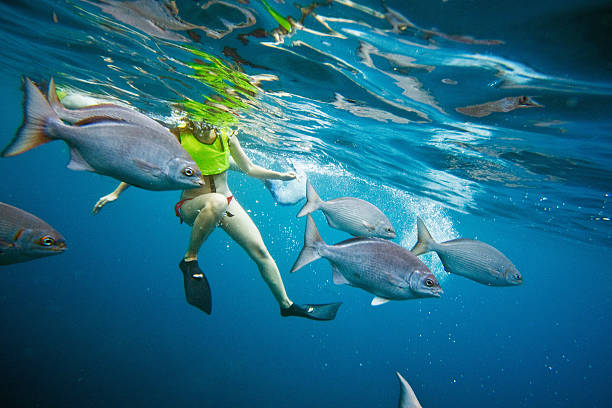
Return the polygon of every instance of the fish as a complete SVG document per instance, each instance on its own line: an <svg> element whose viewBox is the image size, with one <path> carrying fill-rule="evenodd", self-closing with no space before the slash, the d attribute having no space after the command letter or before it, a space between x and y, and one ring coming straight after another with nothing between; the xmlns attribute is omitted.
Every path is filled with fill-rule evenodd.
<svg viewBox="0 0 612 408"><path fill-rule="evenodd" d="M330 227L344 231L356 237L375 237L389 239L395 239L396 233L391 223L384 213L372 204L364 200L352 197L344 197L323 202L308 179L306 185L306 195L307 201L297 215L298 219L319 209L323 212Z"/></svg>
<svg viewBox="0 0 612 408"><path fill-rule="evenodd" d="M422 408L422 407L408 382L404 378L399 372L396 372L400 383L400 391L399 408Z"/></svg>
<svg viewBox="0 0 612 408"><path fill-rule="evenodd" d="M47 223L34 215L23 210L5 203L0 202L0 265L6 265L28 261L39 258L63 253L66 249L66 242L63 236Z"/></svg>
<svg viewBox="0 0 612 408"><path fill-rule="evenodd" d="M375 295L371 303L372 307L383 304L391 300L401 300L431 297L439 297L443 292L436 278L422 261L406 249L390 241L378 238L357 237L346 240L334 245L328 245L322 240L312 216L308 214L305 232L304 246L292 268L291 273L295 272L304 266L320 258L325 258L330 262L333 273L333 280L335 284L345 284L362 289Z"/></svg>
<svg viewBox="0 0 612 408"><path fill-rule="evenodd" d="M410 251L416 256L432 251L436 252L447 272L463 276L480 283L491 286L514 286L522 284L522 275L508 258L492 246L481 241L461 238L439 243L435 242L429 232L421 218L417 216L418 241Z"/></svg>
<svg viewBox="0 0 612 408"><path fill-rule="evenodd" d="M465 115L479 118L487 116L495 112L509 112L519 108L545 107L528 96L517 96L515 97L507 97L499 100L483 103L483 104L459 107L455 110Z"/></svg>
<svg viewBox="0 0 612 408"><path fill-rule="evenodd" d="M72 125L65 124L51 107L45 97L31 80L26 77L25 82L24 122L13 139L0 154L3 157L15 156L52 140L63 140L70 148L71 159L67 166L71 170L89 171L112 177L120 181L148 190L180 190L198 187L204 184L200 169L168 129L159 130L142 126L122 120L113 120L107 117L88 117Z"/></svg>
<svg viewBox="0 0 612 408"><path fill-rule="evenodd" d="M167 128L155 120L133 109L126 107L108 103L95 104L81 107L77 109L68 109L59 100L53 78L51 78L48 88L47 97L49 104L55 113L64 121L74 124L81 123L94 117L96 121L101 121L104 119L111 121L125 122L156 130L162 132L166 132Z"/></svg>

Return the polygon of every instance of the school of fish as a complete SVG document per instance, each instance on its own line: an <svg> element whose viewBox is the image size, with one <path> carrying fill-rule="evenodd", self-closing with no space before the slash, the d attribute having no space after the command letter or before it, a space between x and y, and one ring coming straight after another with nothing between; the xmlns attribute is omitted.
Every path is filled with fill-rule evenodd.
<svg viewBox="0 0 612 408"><path fill-rule="evenodd" d="M510 260L497 249L481 241L461 238L439 243L434 240L421 218L417 217L418 239L411 251L390 241L396 237L396 232L387 216L373 204L355 197L341 197L326 201L321 199L305 175L300 179L284 185L279 182L266 184L277 202L284 205L294 205L305 196L307 201L296 217L306 216L304 246L291 269L292 273L322 257L331 263L333 282L338 285L344 284L359 288L374 295L370 305L377 306L391 301L440 297L443 291L436 277L418 257L432 251L437 254L446 271L489 286L514 286L522 284L522 275ZM50 80L46 98L32 81L25 78L24 123L1 153L2 157L16 156L52 140L62 140L69 146L71 158L67 168L95 172L147 190L174 190L194 188L202 185L202 175L196 164L166 127L138 111L122 106L105 103L70 110L58 99L54 81ZM0 265L7 265L63 253L67 249L64 237L47 223L34 215L13 206L0 202ZM321 210L330 227L349 233L354 237L333 245L325 244L310 213ZM396 371L400 384L400 407L421 408L420 404L408 382Z"/></svg>

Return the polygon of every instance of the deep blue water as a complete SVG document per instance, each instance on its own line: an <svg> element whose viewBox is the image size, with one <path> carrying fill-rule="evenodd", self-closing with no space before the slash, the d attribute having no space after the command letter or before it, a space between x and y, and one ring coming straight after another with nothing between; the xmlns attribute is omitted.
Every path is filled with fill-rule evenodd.
<svg viewBox="0 0 612 408"><path fill-rule="evenodd" d="M302 246L304 220L294 217L301 205L278 206L261 181L232 172L229 186L253 218L280 269L290 298L299 303L345 302L333 323L283 318L250 258L220 230L215 231L200 251L213 292L213 314L209 317L185 303L178 263L186 248L189 227L179 224L171 209L180 193L130 189L96 216L89 214L97 199L117 186L115 179L66 169L69 149L61 142L50 143L13 158L1 159L2 185L0 200L39 215L66 236L69 250L63 255L3 267L0 289L1 405L25 407L152 407L396 407L399 391L394 372L399 371L411 384L423 407L608 407L611 403L612 344L610 255L612 228L608 199L612 189L612 87L609 31L612 9L605 1L483 2L338 1L320 5L289 33L273 34L279 24L258 0L218 3L202 11L194 1L176 1L181 19L221 31L232 24L240 26L220 39L178 31L183 40L164 40L117 19L89 2L61 1L0 2L2 115L0 138L4 147L22 122L22 74L44 85L52 75L64 91L123 101L169 124L176 120L175 104L192 99L201 109L209 98L207 115L241 129L241 143L255 163L280 170L291 164L308 175L324 200L348 195L371 201L386 213L399 233L395 242L410 249L416 239L416 215L425 219L435 239L476 238L499 248L522 271L524 285L497 289L444 273L436 254L423 257L446 291L441 298L387 303L378 307L370 306L371 295L358 289L332 284L330 265L322 259L293 274L288 273ZM474 118L455 109L520 95L530 96L541 106ZM327 226L321 213L314 216L326 242L338 242L348 236ZM300 10L291 2L268 2L279 15L300 21ZM390 8L405 17L404 27L384 15ZM255 89L247 83L264 74L270 76ZM240 27L246 16L253 16L252 26Z"/></svg>

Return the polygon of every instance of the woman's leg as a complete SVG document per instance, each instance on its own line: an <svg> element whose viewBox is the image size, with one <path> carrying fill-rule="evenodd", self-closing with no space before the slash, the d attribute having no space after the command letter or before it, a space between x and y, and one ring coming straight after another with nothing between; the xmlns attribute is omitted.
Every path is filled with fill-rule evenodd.
<svg viewBox="0 0 612 408"><path fill-rule="evenodd" d="M233 216L225 216L221 221L221 226L233 240L243 247L249 256L253 259L257 266L262 277L274 295L281 308L287 308L293 304L287 296L279 270L274 260L269 253L265 245L258 229L246 212L234 197L226 210Z"/></svg>
<svg viewBox="0 0 612 408"><path fill-rule="evenodd" d="M214 229L224 215L228 205L227 199L224 195L216 193L209 193L203 194L185 202L182 206L180 210L184 220L187 224L192 226L192 230L187 251L184 257L185 261L197 260L199 250L203 243Z"/></svg>

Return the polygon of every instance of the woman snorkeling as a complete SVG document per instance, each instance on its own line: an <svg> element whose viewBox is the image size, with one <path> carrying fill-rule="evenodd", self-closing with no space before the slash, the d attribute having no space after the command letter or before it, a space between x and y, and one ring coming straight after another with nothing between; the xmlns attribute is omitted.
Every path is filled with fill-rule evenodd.
<svg viewBox="0 0 612 408"><path fill-rule="evenodd" d="M291 180L297 178L294 172L283 173L269 170L253 164L242 149L234 131L231 135L226 131L202 122L196 123L188 120L185 125L172 130L185 150L190 154L202 172L205 184L200 187L183 191L180 201L175 205L175 212L180 219L192 227L188 248L179 266L184 276L185 291L187 302L209 314L212 309L210 288L207 280L197 261L199 249L217 225L224 229L227 234L244 249L257 266L261 275L279 304L281 316L297 316L317 320L333 320L342 302L316 305L312 304L300 305L292 302L286 293L278 267L268 251L257 227L247 213L234 197L227 184L227 172L232 160L242 172L249 176L264 180L268 179ZM94 207L93 212L97 213L104 205L115 200L129 185L122 182L116 190L100 199Z"/></svg>

